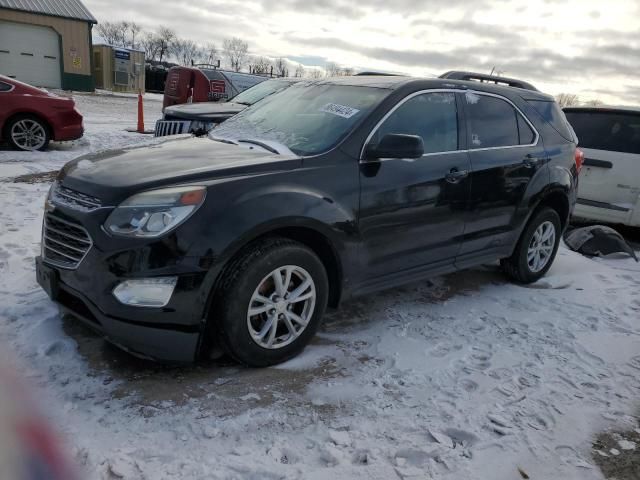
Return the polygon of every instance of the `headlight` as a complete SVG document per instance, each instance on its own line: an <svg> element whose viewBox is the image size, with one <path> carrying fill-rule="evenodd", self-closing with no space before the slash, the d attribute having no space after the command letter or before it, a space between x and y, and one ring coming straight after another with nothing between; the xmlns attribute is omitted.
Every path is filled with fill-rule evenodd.
<svg viewBox="0 0 640 480"><path fill-rule="evenodd" d="M192 121L191 124L191 131L196 132L200 131L207 132L211 130L213 126L213 122L199 121Z"/></svg>
<svg viewBox="0 0 640 480"><path fill-rule="evenodd" d="M174 187L145 192L132 196L116 208L110 215L104 225L107 232L122 236L134 237L151 238L162 236L182 223L194 213L204 201L206 194L206 187Z"/></svg>
<svg viewBox="0 0 640 480"><path fill-rule="evenodd" d="M56 179L51 185L49 190L48 191L47 196L45 200L45 209L50 201L52 200L53 194L57 188L58 183Z"/></svg>

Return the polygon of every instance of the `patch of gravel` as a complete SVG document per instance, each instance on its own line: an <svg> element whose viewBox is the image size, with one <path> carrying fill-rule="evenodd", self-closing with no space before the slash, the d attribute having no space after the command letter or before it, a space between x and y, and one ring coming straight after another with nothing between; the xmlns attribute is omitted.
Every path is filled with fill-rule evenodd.
<svg viewBox="0 0 640 480"><path fill-rule="evenodd" d="M636 480L640 479L640 428L637 427L626 431L612 432L605 432L598 435L593 443L592 452L593 459L600 469L604 477L608 480Z"/></svg>
<svg viewBox="0 0 640 480"><path fill-rule="evenodd" d="M57 169L52 171L44 172L29 174L22 175L15 177L11 180L14 183L26 183L30 184L41 183L46 183L53 182L56 178L59 172Z"/></svg>

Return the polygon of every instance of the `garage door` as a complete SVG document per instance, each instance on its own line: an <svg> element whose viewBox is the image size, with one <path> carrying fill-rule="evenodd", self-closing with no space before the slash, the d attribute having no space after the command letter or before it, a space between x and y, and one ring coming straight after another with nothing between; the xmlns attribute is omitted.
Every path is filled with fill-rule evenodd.
<svg viewBox="0 0 640 480"><path fill-rule="evenodd" d="M52 28L8 22L0 22L0 73L2 74L39 87L61 88L61 82L59 36Z"/></svg>

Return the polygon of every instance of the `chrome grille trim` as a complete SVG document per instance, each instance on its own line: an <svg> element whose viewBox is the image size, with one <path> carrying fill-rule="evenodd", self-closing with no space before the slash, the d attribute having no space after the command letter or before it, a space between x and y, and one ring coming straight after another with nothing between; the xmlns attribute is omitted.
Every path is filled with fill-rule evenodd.
<svg viewBox="0 0 640 480"><path fill-rule="evenodd" d="M76 269L85 257L93 245L91 238L86 230L83 226L77 223L65 220L51 213L46 213L44 218L42 240L42 248L43 258L45 262L58 267L66 269Z"/></svg>
<svg viewBox="0 0 640 480"><path fill-rule="evenodd" d="M91 211L102 207L102 203L98 198L75 191L56 183L51 194L51 201L56 204L64 205L72 209L84 211Z"/></svg>
<svg viewBox="0 0 640 480"><path fill-rule="evenodd" d="M157 120L155 127L154 136L159 137L189 133L191 124L191 120L181 121Z"/></svg>

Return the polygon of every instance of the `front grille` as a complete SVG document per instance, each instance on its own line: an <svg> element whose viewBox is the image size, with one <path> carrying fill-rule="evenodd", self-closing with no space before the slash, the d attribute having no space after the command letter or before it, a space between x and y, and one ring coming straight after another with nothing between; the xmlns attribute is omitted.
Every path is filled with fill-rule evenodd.
<svg viewBox="0 0 640 480"><path fill-rule="evenodd" d="M185 133L189 133L191 121L176 121L158 120L156 123L154 137L160 137Z"/></svg>
<svg viewBox="0 0 640 480"><path fill-rule="evenodd" d="M45 261L53 265L68 269L75 269L80 263L92 246L92 241L87 231L79 224L62 219L50 213L46 213L44 219L42 244L43 248L43 256Z"/></svg>
<svg viewBox="0 0 640 480"><path fill-rule="evenodd" d="M78 192L74 190L64 187L56 182L51 194L51 202L58 204L63 205L76 210L87 211L91 211L101 207L101 202L98 198Z"/></svg>

